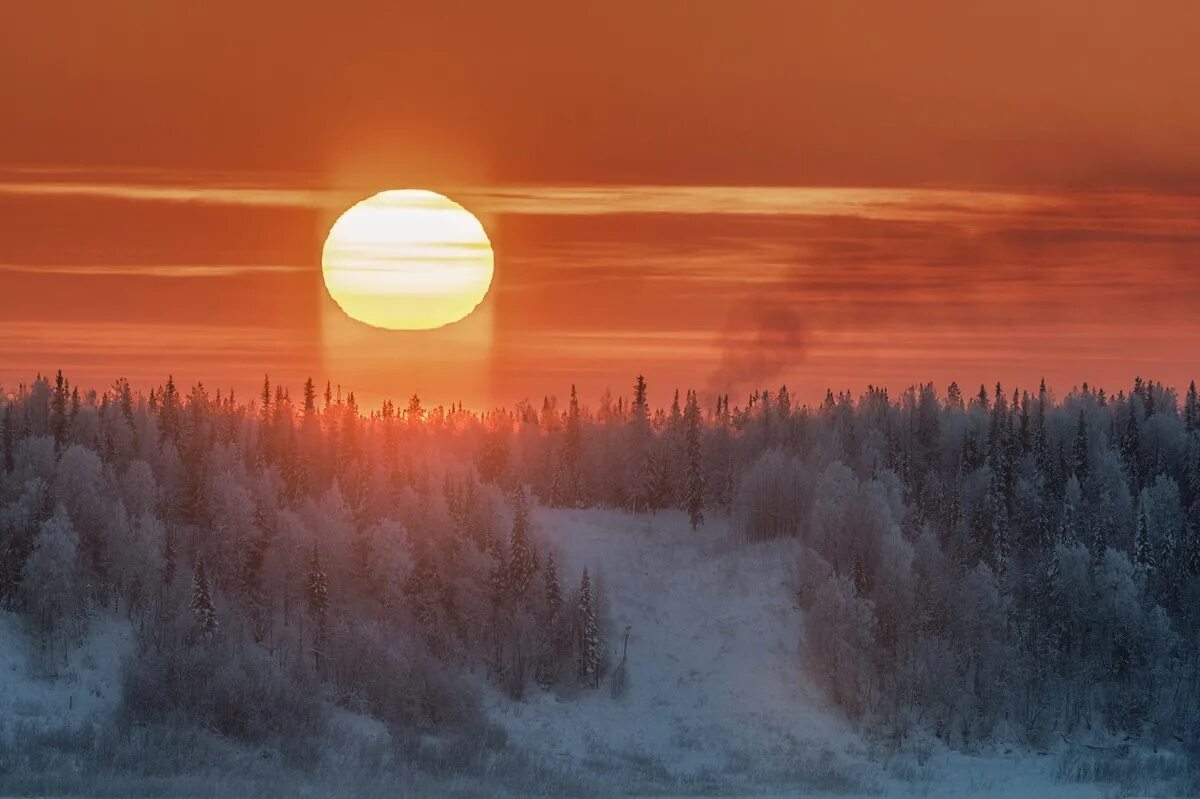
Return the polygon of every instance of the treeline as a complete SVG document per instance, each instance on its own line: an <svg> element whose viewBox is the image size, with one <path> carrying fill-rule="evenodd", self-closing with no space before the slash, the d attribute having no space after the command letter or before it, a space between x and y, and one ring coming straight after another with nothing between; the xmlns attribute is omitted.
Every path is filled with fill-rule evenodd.
<svg viewBox="0 0 1200 799"><path fill-rule="evenodd" d="M332 705L367 712L406 732L483 724L477 692L460 674L481 667L500 688L516 698L532 684L565 693L599 687L608 667L604 593L592 574L560 574L553 547L529 519L527 488L518 481L482 482L474 463L485 438L480 420L459 409L423 409L416 397L400 415L389 405L364 417L351 394L344 399L306 384L298 401L265 382L261 396L246 405L231 393L211 395L199 384L182 396L172 379L142 397L121 379L109 391L81 393L59 373L53 382L41 377L4 398L0 411L0 604L25 616L47 672L53 673L99 611L122 613L136 627L137 651L126 667L121 716L130 723L192 723L244 740L314 741Z"/></svg>
<svg viewBox="0 0 1200 799"><path fill-rule="evenodd" d="M1056 402L1043 384L1035 393L983 389L967 401L955 384L941 397L930 384L910 389L895 400L876 388L857 399L829 396L821 408L796 414L762 394L751 426L766 450L747 465L737 486L734 521L747 538L798 535L805 547L796 587L806 614L805 663L850 714L878 730L903 738L919 728L961 747L999 738L1041 746L1060 739L1130 739L1200 749L1200 405L1194 383L1181 400L1171 388L1138 379L1128 394L1081 388Z"/></svg>
<svg viewBox="0 0 1200 799"><path fill-rule="evenodd" d="M655 409L639 376L629 397L605 395L589 408L576 394L479 413L458 406L425 408L418 397L364 412L352 396L308 382L297 397L268 383L250 402L196 385L184 397L171 380L142 397L120 380L108 392L79 394L61 377L33 382L6 399L0 419L0 600L24 612L50 650L59 636L77 635L90 607L117 606L137 622L142 652L130 667L127 707L136 719L162 720L185 705L247 736L310 691L408 728L469 718L477 703L453 674L479 665L512 697L536 684L566 692L598 686L609 669L604 595L595 574L560 575L552 548L529 522L528 503L648 511L677 507L697 525L725 513L742 541L795 536L803 548L795 583L804 618L804 664L849 714L878 732L903 737L919 728L961 747L1003 737L1040 745L1057 736L1124 736L1164 743L1200 740L1200 400L1149 380L1112 395L1084 386L1057 400L1044 386L1032 392L982 389L968 400L954 383L942 395L931 385L833 396L816 407L794 405L787 389L756 392L734 406L726 394L703 403L692 390ZM299 699L290 725L315 712ZM233 669L226 695L211 686Z"/></svg>

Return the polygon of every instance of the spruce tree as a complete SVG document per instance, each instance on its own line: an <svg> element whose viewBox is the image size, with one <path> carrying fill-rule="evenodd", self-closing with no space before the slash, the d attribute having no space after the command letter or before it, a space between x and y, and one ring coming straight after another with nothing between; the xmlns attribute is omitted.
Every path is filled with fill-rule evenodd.
<svg viewBox="0 0 1200 799"><path fill-rule="evenodd" d="M1030 414L1029 412L1030 400L1028 392L1022 392L1020 398L1019 404L1018 427L1018 440L1021 455L1031 452L1032 446L1030 426Z"/></svg>
<svg viewBox="0 0 1200 799"><path fill-rule="evenodd" d="M634 390L633 405L634 421L646 421L648 417L647 390L647 384L644 376L639 374L636 378Z"/></svg>
<svg viewBox="0 0 1200 799"><path fill-rule="evenodd" d="M593 688L598 687L600 655L600 648L597 618L593 604L591 584L586 566L582 574L577 609L578 640L577 663L578 678L585 684Z"/></svg>
<svg viewBox="0 0 1200 799"><path fill-rule="evenodd" d="M554 554L551 550L547 556L544 568L543 575L545 586L545 601L550 621L556 619L562 607L562 598L561 587L558 580Z"/></svg>
<svg viewBox="0 0 1200 799"><path fill-rule="evenodd" d="M575 385L571 385L571 391L565 431L563 455L568 470L573 471L579 469L582 451L582 428L581 413Z"/></svg>
<svg viewBox="0 0 1200 799"><path fill-rule="evenodd" d="M177 569L177 550L173 525L167 525L164 540L162 580L162 585L167 588L173 583Z"/></svg>
<svg viewBox="0 0 1200 799"><path fill-rule="evenodd" d="M55 379L55 384L50 407L50 429L54 439L56 448L61 449L66 439L67 423L67 409L68 391L66 381L60 368L57 372Z"/></svg>
<svg viewBox="0 0 1200 799"><path fill-rule="evenodd" d="M133 404L132 389L128 380L124 377L119 378L114 388L114 393L118 402L122 416L132 433L135 429L133 414Z"/></svg>
<svg viewBox="0 0 1200 799"><path fill-rule="evenodd" d="M1076 432L1072 446L1072 471L1078 478L1081 484L1085 484L1087 480L1089 467L1089 445L1087 425L1084 410L1080 409Z"/></svg>
<svg viewBox="0 0 1200 799"><path fill-rule="evenodd" d="M1108 547L1109 534L1107 525L1104 519L1097 519L1093 525L1090 545L1094 560L1098 562L1104 555Z"/></svg>
<svg viewBox="0 0 1200 799"><path fill-rule="evenodd" d="M306 600L310 617L314 625L313 644L312 648L315 668L320 673L327 631L328 587L327 575L321 566L318 546L314 544L307 573Z"/></svg>
<svg viewBox="0 0 1200 799"><path fill-rule="evenodd" d="M981 384L976 399L977 404L985 411L990 411L990 404L988 392L985 385Z"/></svg>
<svg viewBox="0 0 1200 799"><path fill-rule="evenodd" d="M1150 538L1146 506L1149 496L1144 488L1138 502L1135 538L1135 563L1147 573L1154 571L1156 565L1153 545Z"/></svg>
<svg viewBox="0 0 1200 799"><path fill-rule="evenodd" d="M1048 432L1046 424L1046 392L1043 383L1043 389L1039 392L1038 405L1038 413L1034 431L1033 448L1036 466L1040 477L1048 483L1050 479L1050 472L1051 468Z"/></svg>
<svg viewBox="0 0 1200 799"><path fill-rule="evenodd" d="M509 587L513 595L519 599L525 597L534 572L533 555L528 534L528 513L526 497L523 489L519 487L514 494L513 508L514 512L513 524L510 537L509 554Z"/></svg>
<svg viewBox="0 0 1200 799"><path fill-rule="evenodd" d="M273 530L267 510L261 504L256 508L255 519L256 535L251 537L243 544L244 548L239 580L239 589L250 615L253 633L255 640L261 642L265 636L266 599L262 584L262 571L266 552L270 545Z"/></svg>
<svg viewBox="0 0 1200 799"><path fill-rule="evenodd" d="M16 435L13 404L9 403L5 407L2 421L0 424L0 465L5 473L11 473L15 466L13 449Z"/></svg>
<svg viewBox="0 0 1200 799"><path fill-rule="evenodd" d="M310 376L304 384L303 399L303 413L302 418L305 423L309 423L315 420L316 408L316 395L314 382Z"/></svg>
<svg viewBox="0 0 1200 799"><path fill-rule="evenodd" d="M1128 473L1133 484L1131 488L1139 491L1141 486L1140 451L1140 427L1137 414L1137 409L1131 398L1128 405L1129 415L1126 427L1121 440L1121 451Z"/></svg>
<svg viewBox="0 0 1200 799"><path fill-rule="evenodd" d="M998 574L1006 569L1010 545L1008 532L1009 514L1003 495L1002 476L999 471L992 468L987 497L989 522L988 537L985 554L994 571Z"/></svg>
<svg viewBox="0 0 1200 799"><path fill-rule="evenodd" d="M510 582L511 576L507 558L504 551L502 543L497 537L493 536L490 541L488 549L492 562L488 575L488 590L493 610L497 610L506 604L510 593Z"/></svg>
<svg viewBox="0 0 1200 799"><path fill-rule="evenodd" d="M1195 381L1191 381L1186 395L1184 419L1185 423L1185 430L1189 433L1195 431L1200 424L1200 396L1198 396L1197 387Z"/></svg>
<svg viewBox="0 0 1200 799"><path fill-rule="evenodd" d="M272 398L269 379L269 375L264 375L263 387L260 396L260 406L259 411L260 423L265 430L271 419Z"/></svg>
<svg viewBox="0 0 1200 799"><path fill-rule="evenodd" d="M686 434L685 505L693 531L704 522L704 478L701 454L700 428L701 424L699 405L695 392L689 391L687 400L686 421Z"/></svg>
<svg viewBox="0 0 1200 799"><path fill-rule="evenodd" d="M160 443L168 442L177 445L180 437L180 420L181 404L179 394L173 379L173 375L168 375L167 383L160 393L158 401L158 411L159 437Z"/></svg>
<svg viewBox="0 0 1200 799"><path fill-rule="evenodd" d="M209 584L206 576L204 564L202 559L197 559L193 572L193 594L190 606L193 617L193 627L195 636L206 641L213 640L218 630L219 624L211 597Z"/></svg>
<svg viewBox="0 0 1200 799"><path fill-rule="evenodd" d="M551 507L563 507L568 504L567 497L569 479L566 474L566 467L561 454L553 459L552 476L549 503Z"/></svg>

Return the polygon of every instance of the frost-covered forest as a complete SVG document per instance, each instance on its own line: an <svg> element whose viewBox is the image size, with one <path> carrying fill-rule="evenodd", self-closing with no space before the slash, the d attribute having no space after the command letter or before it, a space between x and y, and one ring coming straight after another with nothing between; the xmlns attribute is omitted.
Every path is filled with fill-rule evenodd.
<svg viewBox="0 0 1200 799"><path fill-rule="evenodd" d="M968 398L957 385L827 396L818 407L797 406L785 388L732 399L677 392L669 408L651 408L641 377L627 396L542 401L482 412L409 402L366 409L332 385L272 386L249 398L166 382L143 396L122 379L103 392L81 391L60 374L18 388L0 410L0 607L21 619L30 662L52 681L99 626L118 618L134 641L120 668L119 700L103 723L80 733L0 725L0 787L39 790L48 771L86 773L78 754L155 779L183 770L200 739L250 749L298 769L328 745L331 726L348 715L385 726L393 744L370 762L419 764L423 775L496 777L503 761L517 791L588 792L575 784L548 781L545 765L513 755L485 710L485 690L518 704L549 694L569 706L636 699L638 676L625 657L629 631L613 623L611 573L562 568L561 537L533 521L536 508L607 508L631 520L676 513L698 537L720 525L722 552L787 541L789 612L778 619L780 638L800 641L793 668L867 738L898 751L932 741L953 751L975 752L1000 742L1038 752L1064 746L1177 753L1187 763L1200 757L1200 404L1194 384L1184 394L1149 380L1112 393L1084 386L1067 394L982 387Z"/></svg>

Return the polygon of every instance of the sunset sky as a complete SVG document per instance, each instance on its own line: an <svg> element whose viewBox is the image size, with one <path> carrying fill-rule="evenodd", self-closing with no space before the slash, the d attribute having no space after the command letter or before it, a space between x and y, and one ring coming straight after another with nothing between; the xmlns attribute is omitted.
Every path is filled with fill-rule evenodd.
<svg viewBox="0 0 1200 799"><path fill-rule="evenodd" d="M784 384L810 402L833 390L924 381L1034 385L1043 375L1062 392L1083 381L1124 388L1137 373L1178 384L1194 376L1200 329L1200 6L1193 2L858 2L259 3L114 1L10 4L0 32L0 385L61 368L82 385L104 388L119 374L146 388L166 378L251 392L265 373L297 388L306 376L342 384L370 402L419 392L431 402L463 401L475 407L569 391L627 393L635 373L645 372L659 402L676 386L737 393ZM478 215L495 249L495 277L485 302L462 322L434 331L380 331L349 320L326 293L321 274L321 245L338 214L374 192L405 187L440 191Z"/></svg>

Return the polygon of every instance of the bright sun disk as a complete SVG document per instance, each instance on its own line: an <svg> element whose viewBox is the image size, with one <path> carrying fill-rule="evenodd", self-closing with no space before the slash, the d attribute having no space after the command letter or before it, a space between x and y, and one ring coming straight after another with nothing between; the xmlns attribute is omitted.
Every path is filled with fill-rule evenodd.
<svg viewBox="0 0 1200 799"><path fill-rule="evenodd" d="M491 244L480 222L466 208L432 191L408 189L382 192L357 203L340 216L330 230L322 252L323 279L332 298L350 317L376 327L397 330L428 330L456 322L470 314L483 300L493 279L494 259Z"/></svg>

